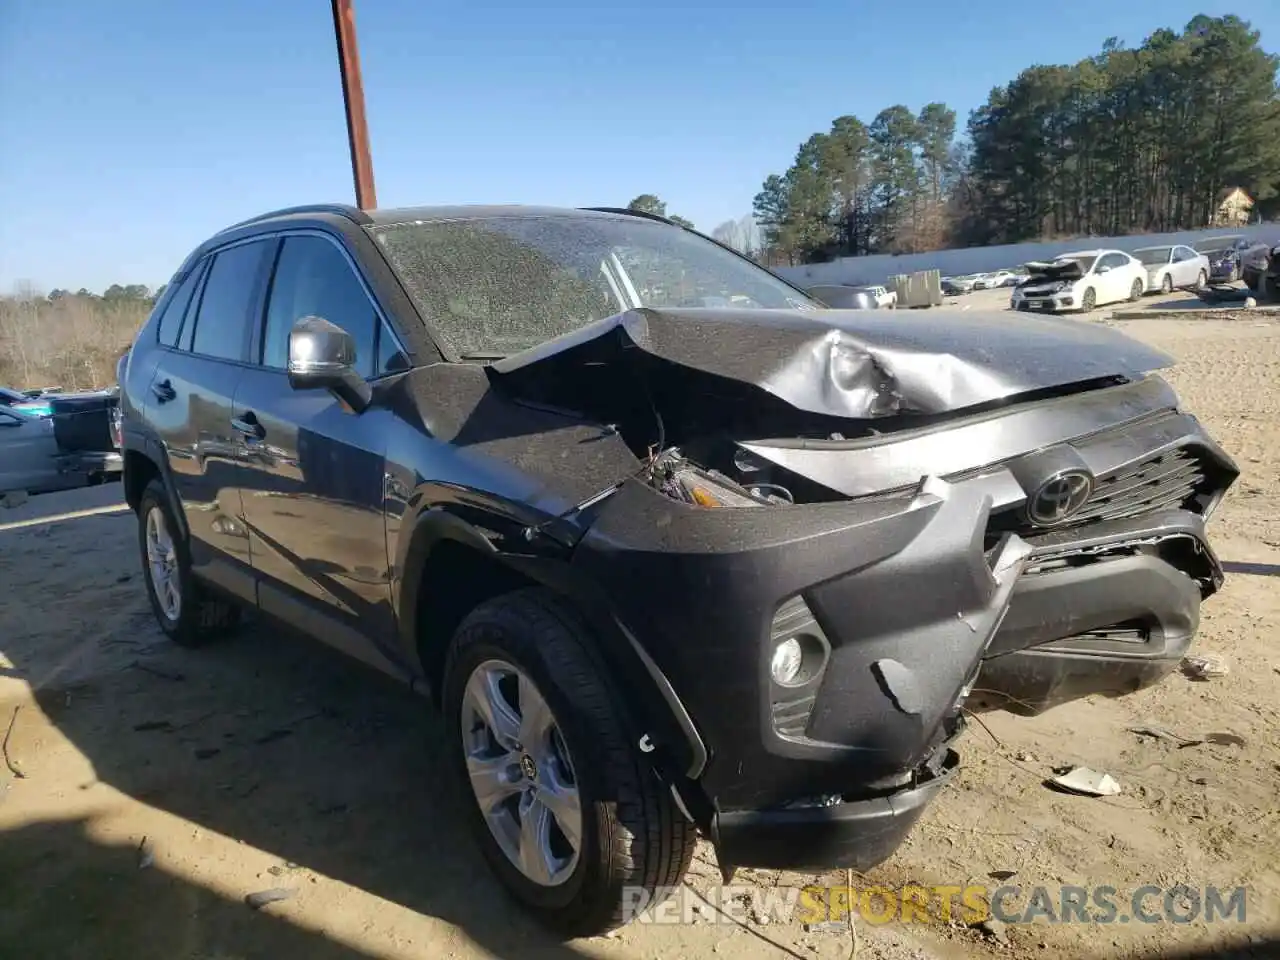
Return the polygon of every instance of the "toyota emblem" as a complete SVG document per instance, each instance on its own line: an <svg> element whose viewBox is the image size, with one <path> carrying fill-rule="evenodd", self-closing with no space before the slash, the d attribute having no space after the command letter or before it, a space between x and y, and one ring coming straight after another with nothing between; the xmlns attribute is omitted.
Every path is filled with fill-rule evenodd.
<svg viewBox="0 0 1280 960"><path fill-rule="evenodd" d="M1029 519L1037 526L1046 527L1062 523L1082 508L1088 501L1093 491L1094 480L1091 474L1082 470L1067 470L1058 473L1042 483L1028 501L1027 510Z"/></svg>

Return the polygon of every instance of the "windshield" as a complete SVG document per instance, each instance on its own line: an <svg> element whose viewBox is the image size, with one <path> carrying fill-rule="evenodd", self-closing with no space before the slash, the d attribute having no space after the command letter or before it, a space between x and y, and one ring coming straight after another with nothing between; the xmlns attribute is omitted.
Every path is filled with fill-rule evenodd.
<svg viewBox="0 0 1280 960"><path fill-rule="evenodd" d="M630 217L530 215L400 223L369 228L420 311L460 357L488 358L509 355L634 307L732 307L762 309L821 309L821 305L756 265L696 235L667 224Z"/></svg>
<svg viewBox="0 0 1280 960"><path fill-rule="evenodd" d="M1219 238L1206 241L1197 248L1199 252L1209 255L1219 255L1228 253L1236 249L1239 242L1237 238Z"/></svg>
<svg viewBox="0 0 1280 960"><path fill-rule="evenodd" d="M1158 247L1136 251L1134 255L1143 265L1158 265L1167 263L1170 259L1172 247Z"/></svg>

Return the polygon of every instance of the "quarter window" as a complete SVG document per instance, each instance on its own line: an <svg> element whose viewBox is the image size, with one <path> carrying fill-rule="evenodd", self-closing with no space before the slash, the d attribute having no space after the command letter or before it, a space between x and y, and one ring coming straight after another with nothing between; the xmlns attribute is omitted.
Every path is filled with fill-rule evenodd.
<svg viewBox="0 0 1280 960"><path fill-rule="evenodd" d="M270 241L254 241L222 250L215 255L200 299L191 350L195 353L215 358L239 361L245 359L257 295L258 283Z"/></svg>
<svg viewBox="0 0 1280 960"><path fill-rule="evenodd" d="M157 334L158 342L165 346L176 347L180 331L194 292L204 271L206 261L202 260L193 266L169 300L159 321Z"/></svg>

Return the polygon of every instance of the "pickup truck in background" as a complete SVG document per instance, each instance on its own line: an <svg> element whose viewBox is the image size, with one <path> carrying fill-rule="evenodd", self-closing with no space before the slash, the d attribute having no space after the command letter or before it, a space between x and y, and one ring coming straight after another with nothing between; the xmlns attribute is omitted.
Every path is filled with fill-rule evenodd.
<svg viewBox="0 0 1280 960"><path fill-rule="evenodd" d="M35 395L0 387L0 493L22 491L32 495L98 484L120 479L122 468L119 428L119 390L115 387L106 390L72 393L39 393Z"/></svg>

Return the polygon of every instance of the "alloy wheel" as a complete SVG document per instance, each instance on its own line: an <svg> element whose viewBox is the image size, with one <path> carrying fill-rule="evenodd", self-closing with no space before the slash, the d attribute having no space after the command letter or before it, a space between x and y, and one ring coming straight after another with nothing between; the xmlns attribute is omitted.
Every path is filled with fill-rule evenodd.
<svg viewBox="0 0 1280 960"><path fill-rule="evenodd" d="M1162 293L1167 294L1171 293L1173 289L1173 284L1171 274L1166 273L1162 279L1161 288Z"/></svg>
<svg viewBox="0 0 1280 960"><path fill-rule="evenodd" d="M467 770L473 793L492 835L511 863L529 880L545 888L561 885L573 874L581 853L584 825L578 783L569 753L553 712L532 680L515 665L491 658L474 668L463 691L460 720Z"/></svg>
<svg viewBox="0 0 1280 960"><path fill-rule="evenodd" d="M163 614L170 622L177 622L181 615L181 576L175 544L169 531L165 514L159 506L152 506L146 517L146 549L149 575L154 593Z"/></svg>

